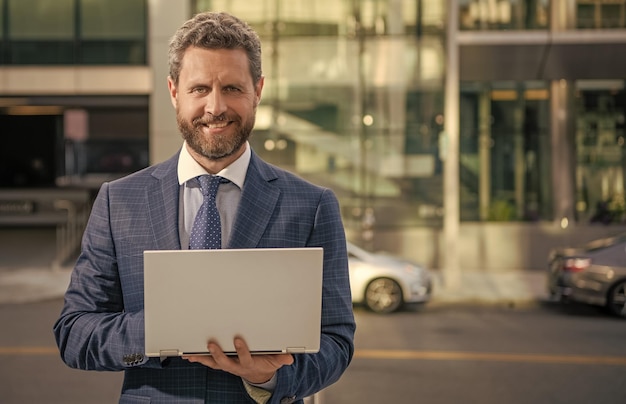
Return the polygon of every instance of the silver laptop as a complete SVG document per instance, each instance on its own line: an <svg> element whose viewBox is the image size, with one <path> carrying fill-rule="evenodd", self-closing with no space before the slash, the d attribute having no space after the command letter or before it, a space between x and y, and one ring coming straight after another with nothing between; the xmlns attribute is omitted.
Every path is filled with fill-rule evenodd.
<svg viewBox="0 0 626 404"><path fill-rule="evenodd" d="M227 354L236 354L233 342L235 335L245 339L252 353L258 354L277 353L314 353L319 351L320 337L323 254L323 248L274 248L264 249L176 250L144 251L145 347L147 356L161 358L194 354L208 354L207 341L215 339Z"/></svg>

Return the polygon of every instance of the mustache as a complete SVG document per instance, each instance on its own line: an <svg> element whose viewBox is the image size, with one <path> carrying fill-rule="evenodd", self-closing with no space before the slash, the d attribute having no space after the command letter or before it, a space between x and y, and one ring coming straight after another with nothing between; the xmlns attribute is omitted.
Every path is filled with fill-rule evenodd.
<svg viewBox="0 0 626 404"><path fill-rule="evenodd" d="M224 114L218 116L214 116L210 114L207 116L205 116L193 119L192 122L195 126L200 125L207 125L224 122L230 121L231 119Z"/></svg>

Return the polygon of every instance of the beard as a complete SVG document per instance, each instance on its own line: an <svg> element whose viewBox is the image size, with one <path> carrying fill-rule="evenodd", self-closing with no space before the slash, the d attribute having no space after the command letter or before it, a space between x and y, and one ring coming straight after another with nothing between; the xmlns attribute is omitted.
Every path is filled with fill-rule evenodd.
<svg viewBox="0 0 626 404"><path fill-rule="evenodd" d="M246 143L250 136L255 123L255 113L243 123L239 120L231 120L223 115L216 117L204 117L196 118L190 121L185 120L177 110L176 117L179 131L184 139L193 151L210 160L216 161L225 158L234 154ZM223 121L231 121L231 125L239 125L233 134L207 135L203 133L203 127L211 123L225 122Z"/></svg>

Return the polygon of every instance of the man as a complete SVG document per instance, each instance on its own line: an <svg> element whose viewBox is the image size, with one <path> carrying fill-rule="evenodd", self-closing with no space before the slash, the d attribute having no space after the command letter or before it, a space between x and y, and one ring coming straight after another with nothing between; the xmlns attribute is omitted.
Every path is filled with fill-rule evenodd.
<svg viewBox="0 0 626 404"><path fill-rule="evenodd" d="M259 38L243 21L224 13L202 13L186 22L177 32L170 43L168 86L184 142L180 152L168 160L121 179L102 185L84 235L82 249L71 278L62 312L54 327L55 334L62 358L71 367L92 370L125 370L125 375L120 402L292 403L300 401L338 380L352 359L355 326L350 295L345 236L336 198L330 190L315 186L285 171L264 162L251 150L247 141L253 128L264 82L261 70L261 50ZM164 361L144 356L143 279L143 250L188 249L195 215L203 201L196 176L217 174L229 181L219 184L216 198L221 222L221 245L225 248L324 247L324 280L320 351L316 354L251 355L244 339L234 339L237 357L227 357L216 343L208 342L209 356L172 357ZM258 313L268 317L273 313Z"/></svg>

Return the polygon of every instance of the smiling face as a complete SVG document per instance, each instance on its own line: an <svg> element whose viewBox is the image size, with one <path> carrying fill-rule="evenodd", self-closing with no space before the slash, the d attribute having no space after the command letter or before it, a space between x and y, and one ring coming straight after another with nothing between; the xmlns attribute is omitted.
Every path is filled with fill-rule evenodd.
<svg viewBox="0 0 626 404"><path fill-rule="evenodd" d="M168 86L172 102L176 110L178 127L188 146L190 154L209 172L216 173L234 161L244 152L246 143L254 126L256 109L260 99L264 80L262 78L254 85L250 72L248 57L244 49L206 49L191 46L185 51L178 83L174 83L172 79L168 77Z"/></svg>

